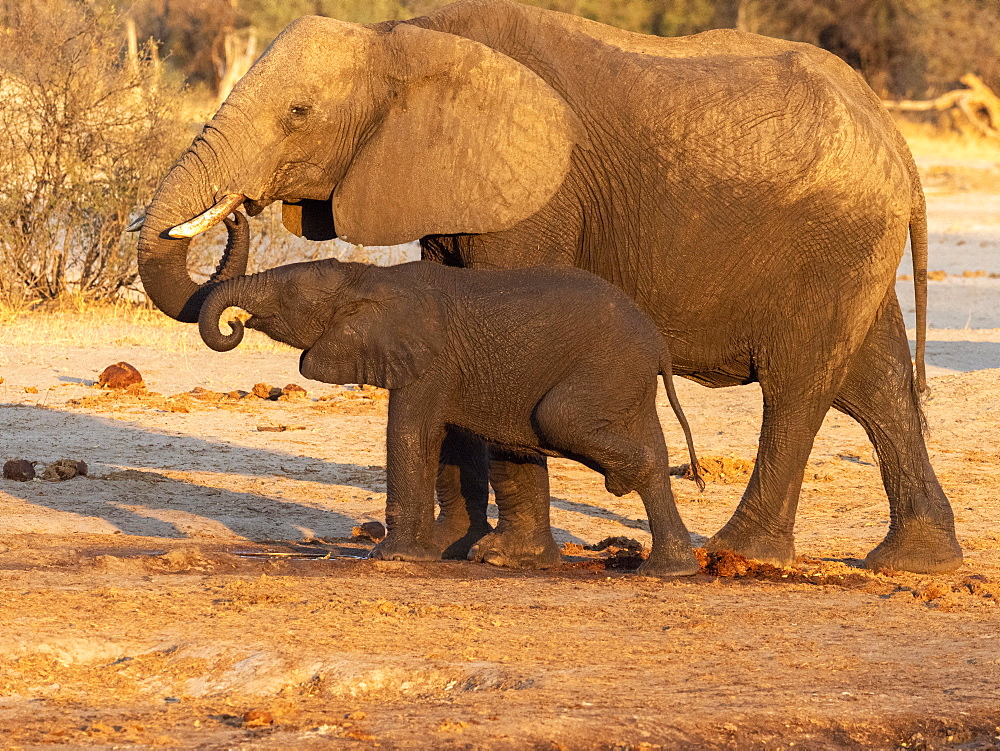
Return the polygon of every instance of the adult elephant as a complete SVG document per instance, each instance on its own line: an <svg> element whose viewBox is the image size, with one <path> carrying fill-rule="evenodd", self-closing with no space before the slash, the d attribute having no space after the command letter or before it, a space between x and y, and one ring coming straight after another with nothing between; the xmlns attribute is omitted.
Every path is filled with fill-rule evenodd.
<svg viewBox="0 0 1000 751"><path fill-rule="evenodd" d="M818 48L724 29L676 39L652 38L506 0L468 0L408 22L360 26L323 18L300 18L275 39L165 179L148 210L139 243L139 269L147 292L160 309L179 320L195 322L207 288L195 285L186 272L187 238L243 205L252 215L273 201L284 201L284 226L306 237L378 245L420 239L424 258L451 265L490 268L572 263L616 284L638 300L669 339L677 373L714 388L760 381L765 405L756 466L738 509L708 545L783 565L794 559L793 526L804 468L817 430L831 405L859 420L874 443L892 513L888 535L867 558L868 565L922 572L948 571L961 563L951 509L928 461L920 415L926 263L926 210L911 154L876 97L852 69ZM485 517L487 460L484 448L452 434L444 446L438 484L441 519L425 553L461 555L489 528ZM910 230L918 303L918 385L915 380L893 279ZM544 491L544 465L493 460L488 470L495 489L513 509ZM536 533L527 521L511 528L510 542Z"/></svg>

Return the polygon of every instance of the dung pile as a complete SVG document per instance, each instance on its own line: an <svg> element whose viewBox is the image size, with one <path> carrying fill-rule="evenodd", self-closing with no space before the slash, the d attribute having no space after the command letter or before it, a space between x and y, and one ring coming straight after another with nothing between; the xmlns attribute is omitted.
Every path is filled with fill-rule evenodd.
<svg viewBox="0 0 1000 751"><path fill-rule="evenodd" d="M34 479L36 475L34 466L34 462L23 459L14 459L6 461L3 467L2 473L3 479L21 482L26 482Z"/></svg>
<svg viewBox="0 0 1000 751"><path fill-rule="evenodd" d="M853 588L866 586L878 581L878 577L872 574L850 571L830 573L822 570L810 571L797 568L787 568L749 559L731 551L708 552L703 548L695 548L694 553L701 567L700 573L718 577L745 580L768 581L786 583L804 583L820 585L827 585L831 584Z"/></svg>
<svg viewBox="0 0 1000 751"><path fill-rule="evenodd" d="M724 484L737 483L745 483L753 472L755 461L737 457L713 455L698 456L698 461L702 478L707 482L712 482ZM691 480L693 479L688 462L671 468L669 474Z"/></svg>
<svg viewBox="0 0 1000 751"><path fill-rule="evenodd" d="M41 473L40 479L47 481L63 481L82 476L87 476L88 472L87 464L83 461L71 459L61 459L47 465ZM28 482L39 476L35 468L41 462L19 459L6 461L3 467L3 479L21 482Z"/></svg>
<svg viewBox="0 0 1000 751"><path fill-rule="evenodd" d="M42 479L48 481L64 481L80 476L87 476L88 472L87 464L83 461L70 459L61 459L48 465L42 473Z"/></svg>
<svg viewBox="0 0 1000 751"><path fill-rule="evenodd" d="M114 390L123 390L132 393L143 393L146 389L142 375L134 366L126 362L119 362L109 366L103 370L99 377L98 382L98 387Z"/></svg>

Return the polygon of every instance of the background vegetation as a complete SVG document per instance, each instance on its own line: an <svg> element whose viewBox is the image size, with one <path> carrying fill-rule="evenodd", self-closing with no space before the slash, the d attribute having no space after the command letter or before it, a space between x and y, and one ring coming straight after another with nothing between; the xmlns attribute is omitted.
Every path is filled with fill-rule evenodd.
<svg viewBox="0 0 1000 751"><path fill-rule="evenodd" d="M963 73L976 73L994 88L1000 87L1000 4L995 0L521 0L531 4L581 16L637 32L666 36L695 33L715 27L730 27L813 44L829 49L859 69L882 96L915 98L933 95L954 87ZM448 0L139 0L134 11L142 33L160 41L172 53L170 64L188 80L211 84L219 79L219 67L226 33L252 29L262 48L291 20L305 14L318 14L361 23L415 17L447 4Z"/></svg>
<svg viewBox="0 0 1000 751"><path fill-rule="evenodd" d="M148 200L159 179L187 138L179 110L180 88L163 81L159 65L149 53L126 59L121 19L110 7L59 0L34 0L30 3L13 2L1 7L0 27L9 27L0 41L0 284L0 297L9 302L27 298L46 300L81 291L92 297L112 298L136 281L135 263L122 245L122 233L135 206Z"/></svg>
<svg viewBox="0 0 1000 751"><path fill-rule="evenodd" d="M145 205L163 174L242 73L289 21L309 13L363 23L414 17L444 5L448 0L31 0L0 0L0 265L0 302L9 305L64 297L113 298L135 287L134 237L122 233L129 220ZM860 71L879 94L887 98L928 98L957 87L960 76L973 72L994 89L1000 88L1000 4L995 0L522 0L535 5L575 14L637 32L666 36L694 33L716 27L730 27L811 43L832 51ZM276 215L266 213L254 223L255 242L269 243L269 261L330 254L331 248L299 244L279 228ZM206 267L219 239L218 233L201 244Z"/></svg>

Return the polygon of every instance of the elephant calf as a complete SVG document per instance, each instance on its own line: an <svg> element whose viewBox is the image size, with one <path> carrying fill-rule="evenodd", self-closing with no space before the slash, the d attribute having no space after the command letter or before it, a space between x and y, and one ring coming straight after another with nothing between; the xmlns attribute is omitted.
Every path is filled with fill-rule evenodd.
<svg viewBox="0 0 1000 751"><path fill-rule="evenodd" d="M458 269L420 261L387 268L326 260L288 265L227 281L214 287L200 313L200 336L215 351L232 350L243 338L243 324L232 320L228 336L220 331L221 314L232 305L252 313L246 325L301 350L301 375L325 383L370 383L390 390L387 441L387 537L371 552L374 558L410 560L440 559L442 550L433 542L435 487L442 441L449 427L478 436L490 443L493 459L520 468L494 483L542 482L544 493L497 493L501 500L497 528L480 539L468 555L473 560L520 567L543 567L557 564L561 554L551 534L545 456L567 456L603 473L609 491L619 496L636 489L646 508L653 539L652 552L639 571L648 575L689 575L699 570L670 488L667 453L655 407L656 375L661 374L674 411L686 434L692 465L697 470L689 429L672 386L670 359L661 333L630 297L599 277L578 269L547 267L511 271Z"/></svg>

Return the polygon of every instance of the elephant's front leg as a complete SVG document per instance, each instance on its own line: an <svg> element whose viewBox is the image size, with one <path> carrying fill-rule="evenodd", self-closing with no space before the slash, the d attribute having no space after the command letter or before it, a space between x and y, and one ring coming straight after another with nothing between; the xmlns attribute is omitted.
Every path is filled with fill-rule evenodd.
<svg viewBox="0 0 1000 751"><path fill-rule="evenodd" d="M838 351L833 346L809 349L804 342L775 356L756 358L764 402L763 420L754 470L738 507L729 522L705 544L709 551L729 550L746 557L782 566L791 565L795 559L793 530L804 471L816 435L843 379L851 350L847 345Z"/></svg>
<svg viewBox="0 0 1000 751"><path fill-rule="evenodd" d="M496 530L482 538L468 554L471 560L502 566L521 568L546 568L558 565L562 556L552 536L549 517L550 496L546 461L544 456L515 455L491 449L490 478L495 492L499 515Z"/></svg>
<svg viewBox="0 0 1000 751"><path fill-rule="evenodd" d="M444 427L438 418L435 400L428 393L410 394L408 388L391 392L387 433L387 505L386 509L387 537L370 552L371 559L422 561L441 559L441 553L434 543L434 493Z"/></svg>
<svg viewBox="0 0 1000 751"><path fill-rule="evenodd" d="M487 508L489 497L489 469L487 448L483 442L476 437L449 429L442 443L437 481L437 499L440 506L440 514L434 526L434 546L446 558L466 559L473 544L492 531L487 518Z"/></svg>

